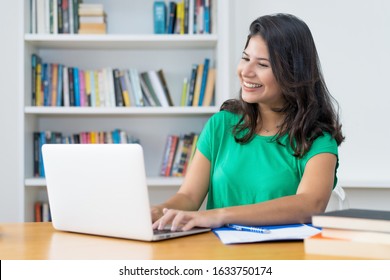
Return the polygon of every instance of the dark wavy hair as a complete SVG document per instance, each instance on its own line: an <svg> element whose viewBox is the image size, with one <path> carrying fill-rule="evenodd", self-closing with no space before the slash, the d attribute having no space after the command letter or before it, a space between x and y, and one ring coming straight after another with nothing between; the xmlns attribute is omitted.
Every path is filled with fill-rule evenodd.
<svg viewBox="0 0 390 280"><path fill-rule="evenodd" d="M273 108L274 112L279 112L285 116L284 121L274 139L277 141L287 133L295 156L302 157L310 148L314 140L325 132L330 133L339 146L344 140L338 114L338 103L330 94L325 83L322 73L319 59L313 38L310 29L301 19L289 14L275 14L259 17L250 24L250 31L244 49L246 49L250 40L253 36L260 35L265 41L268 47L271 67L276 80L280 86L285 101L283 108ZM246 144L256 135L257 123L260 116L259 105L248 103L242 100L241 89L239 99L231 99L224 102L219 109L230 111L243 116L235 126L233 131L236 142Z"/></svg>

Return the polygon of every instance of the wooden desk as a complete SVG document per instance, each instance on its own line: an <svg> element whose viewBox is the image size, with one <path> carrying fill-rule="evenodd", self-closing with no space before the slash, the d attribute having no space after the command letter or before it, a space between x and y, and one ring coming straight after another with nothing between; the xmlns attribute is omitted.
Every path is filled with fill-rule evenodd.
<svg viewBox="0 0 390 280"><path fill-rule="evenodd" d="M155 242L146 242L88 235L56 231L50 223L21 223L17 224L0 224L0 260L11 259L15 260L26 259L116 259L135 259L139 260L150 259L167 259L171 260L190 259L206 260L241 259L293 260L312 259L338 259L333 257L309 255L305 254L302 241L225 245L211 232L163 241Z"/></svg>

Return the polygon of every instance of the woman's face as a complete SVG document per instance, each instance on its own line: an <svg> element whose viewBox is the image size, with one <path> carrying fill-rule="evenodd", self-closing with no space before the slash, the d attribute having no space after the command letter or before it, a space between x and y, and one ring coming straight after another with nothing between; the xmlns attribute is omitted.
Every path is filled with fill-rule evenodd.
<svg viewBox="0 0 390 280"><path fill-rule="evenodd" d="M273 73L269 59L269 54L267 45L261 36L255 34L250 40L247 47L243 52L242 57L238 65L237 70L238 77L239 77L242 90L242 99L248 103L256 103L263 107L265 106L274 108L283 106L284 101L279 84L277 82Z"/></svg>

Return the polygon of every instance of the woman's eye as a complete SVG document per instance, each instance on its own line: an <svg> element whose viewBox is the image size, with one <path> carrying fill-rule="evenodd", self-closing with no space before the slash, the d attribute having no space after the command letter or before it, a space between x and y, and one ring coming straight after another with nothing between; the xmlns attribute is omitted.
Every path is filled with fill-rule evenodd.
<svg viewBox="0 0 390 280"><path fill-rule="evenodd" d="M249 61L249 58L245 57L243 57L240 59L247 61Z"/></svg>

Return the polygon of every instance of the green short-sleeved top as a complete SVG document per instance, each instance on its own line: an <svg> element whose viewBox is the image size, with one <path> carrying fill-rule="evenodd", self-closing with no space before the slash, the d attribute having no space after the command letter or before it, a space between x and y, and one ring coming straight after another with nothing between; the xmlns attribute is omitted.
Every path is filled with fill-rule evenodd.
<svg viewBox="0 0 390 280"><path fill-rule="evenodd" d="M280 139L281 144L274 141L274 137L256 135L249 143L240 144L235 141L232 131L233 126L238 123L240 116L227 111L221 111L212 116L206 124L198 139L197 148L211 163L210 183L208 196L207 209L211 209L257 203L281 197L295 194L303 174L307 161L312 157L320 153L332 153L338 157L338 147L336 141L327 133L319 137L314 141L310 150L301 158L294 157L286 135ZM334 187L337 182L337 177L335 172ZM338 166L337 161L336 170Z"/></svg>

